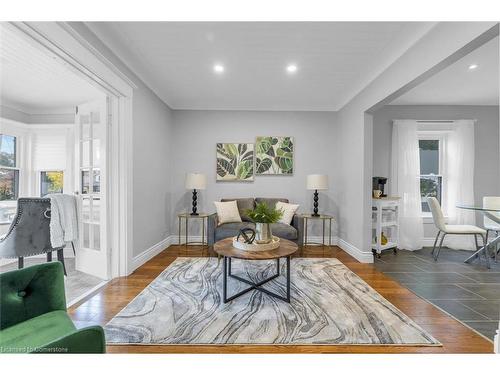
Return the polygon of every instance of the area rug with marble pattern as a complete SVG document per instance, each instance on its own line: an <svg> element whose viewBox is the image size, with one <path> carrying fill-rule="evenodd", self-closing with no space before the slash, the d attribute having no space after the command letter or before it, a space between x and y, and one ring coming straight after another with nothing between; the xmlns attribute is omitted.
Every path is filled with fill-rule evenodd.
<svg viewBox="0 0 500 375"><path fill-rule="evenodd" d="M291 263L291 304L254 290L224 305L222 298L222 263L217 258L178 258L105 326L107 344L169 345L182 344L208 345L212 344L341 345L390 345L435 346L441 344L413 321L384 298L338 260L334 258L292 258ZM274 274L276 270L276 261L248 261L233 259L232 273L257 282ZM286 281L286 270L283 266L281 276L265 284L265 288L281 295L285 295ZM247 285L229 277L228 288L229 295L245 289Z"/></svg>

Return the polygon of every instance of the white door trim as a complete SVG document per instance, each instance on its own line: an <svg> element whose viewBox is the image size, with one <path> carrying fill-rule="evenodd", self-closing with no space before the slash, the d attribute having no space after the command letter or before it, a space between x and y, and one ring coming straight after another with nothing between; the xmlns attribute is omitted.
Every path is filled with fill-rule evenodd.
<svg viewBox="0 0 500 375"><path fill-rule="evenodd" d="M133 90L138 87L130 79L75 31L66 22L9 22L10 26L22 32L26 39L35 46L49 53L74 72L94 86L105 92L111 100L110 122L111 126L108 158L110 165L108 174L109 186L109 212L108 219L109 237L109 246L111 257L111 277L126 276L132 272L133 235L132 228L132 194L133 184L132 175L133 171L132 146L132 130L133 126L132 109Z"/></svg>

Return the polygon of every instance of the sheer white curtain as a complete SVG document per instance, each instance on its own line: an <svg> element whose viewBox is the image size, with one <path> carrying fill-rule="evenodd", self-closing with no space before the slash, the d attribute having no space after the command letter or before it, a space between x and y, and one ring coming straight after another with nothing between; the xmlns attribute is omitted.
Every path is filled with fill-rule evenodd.
<svg viewBox="0 0 500 375"><path fill-rule="evenodd" d="M454 122L453 127L447 136L445 166L446 183L445 206L448 219L448 224L471 225L475 225L475 212L471 210L457 209L456 205L460 203L465 204L474 204L474 124L474 120L459 120ZM471 250L475 249L474 240L473 236L453 236L451 235L446 237L444 244L450 248Z"/></svg>
<svg viewBox="0 0 500 375"><path fill-rule="evenodd" d="M399 246L404 249L415 250L422 248L423 240L423 223L421 206L420 187L420 161L418 137L418 126L416 120L396 120L393 122L392 145L392 154L391 195L401 196L399 218Z"/></svg>

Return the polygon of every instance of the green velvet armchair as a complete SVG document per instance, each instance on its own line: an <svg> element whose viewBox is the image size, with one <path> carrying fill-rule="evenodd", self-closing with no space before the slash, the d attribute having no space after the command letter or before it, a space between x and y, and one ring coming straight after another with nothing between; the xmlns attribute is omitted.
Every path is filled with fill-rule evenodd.
<svg viewBox="0 0 500 375"><path fill-rule="evenodd" d="M64 286L63 268L61 262L51 262L0 274L0 353L105 353L105 347L104 330L99 326L93 326L77 330L67 313Z"/></svg>

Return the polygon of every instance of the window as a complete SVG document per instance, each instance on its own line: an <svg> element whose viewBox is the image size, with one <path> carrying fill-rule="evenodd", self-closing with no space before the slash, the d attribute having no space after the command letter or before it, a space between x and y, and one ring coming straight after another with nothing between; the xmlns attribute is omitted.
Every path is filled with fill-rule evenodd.
<svg viewBox="0 0 500 375"><path fill-rule="evenodd" d="M17 200L19 192L19 170L17 167L17 139L15 136L0 134L0 201L10 200L8 201Z"/></svg>
<svg viewBox="0 0 500 375"><path fill-rule="evenodd" d="M442 201L443 193L442 160L443 139L439 137L421 137L419 141L420 167L420 186L421 198L422 212L427 213L431 211L427 203L427 197L435 197L441 203Z"/></svg>
<svg viewBox="0 0 500 375"><path fill-rule="evenodd" d="M63 171L41 171L40 174L40 196L43 197L48 194L61 193L63 192L63 187L64 175Z"/></svg>

